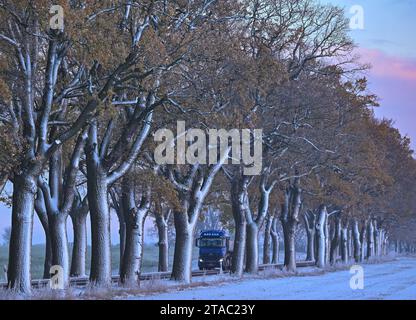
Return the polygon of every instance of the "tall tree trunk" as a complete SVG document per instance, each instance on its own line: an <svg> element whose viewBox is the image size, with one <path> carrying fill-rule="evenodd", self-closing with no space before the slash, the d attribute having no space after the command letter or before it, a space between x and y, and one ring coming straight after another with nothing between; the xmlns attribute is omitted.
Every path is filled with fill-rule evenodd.
<svg viewBox="0 0 416 320"><path fill-rule="evenodd" d="M296 259L295 236L296 229L299 222L299 217L301 205L301 195L302 191L299 186L300 183L299 178L296 178L293 183L288 186L285 192L284 198L284 202L282 206L281 218L280 219L282 224L284 240L284 251L285 253L284 262L285 269L291 272L296 272Z"/></svg>
<svg viewBox="0 0 416 320"><path fill-rule="evenodd" d="M329 216L327 212L326 217L326 218L324 222L324 226L325 244L325 265L328 265L330 262L330 239L329 220Z"/></svg>
<svg viewBox="0 0 416 320"><path fill-rule="evenodd" d="M256 223L254 222L250 222L252 223L247 224L247 232L246 255L246 272L251 273L256 273L258 270L258 227Z"/></svg>
<svg viewBox="0 0 416 320"><path fill-rule="evenodd" d="M367 220L364 219L362 223L361 231L360 236L361 247L360 250L360 261L364 261L366 257L366 253L367 233Z"/></svg>
<svg viewBox="0 0 416 320"><path fill-rule="evenodd" d="M385 256L387 255L388 247L387 249L388 245L387 242L388 242L387 238L388 239L386 231L383 228L382 231L382 236L381 240L382 242L381 249L381 253L384 257Z"/></svg>
<svg viewBox="0 0 416 320"><path fill-rule="evenodd" d="M374 255L378 257L378 256L382 255L380 253L380 243L381 245L380 238L380 230L379 228L377 219L373 219L374 237Z"/></svg>
<svg viewBox="0 0 416 320"><path fill-rule="evenodd" d="M330 253L331 249L330 247L331 245L329 233L329 215L327 214L326 216L324 229L325 239L325 265L328 265L330 262Z"/></svg>
<svg viewBox="0 0 416 320"><path fill-rule="evenodd" d="M362 262L361 261L361 244L359 227L358 222L355 218L353 221L352 228L353 248L353 256L356 263Z"/></svg>
<svg viewBox="0 0 416 320"><path fill-rule="evenodd" d="M338 214L335 218L334 225L333 224L334 230L334 235L331 242L330 255L330 262L331 264L335 264L338 256L340 242L341 240L341 220Z"/></svg>
<svg viewBox="0 0 416 320"><path fill-rule="evenodd" d="M120 203L117 206L116 213L118 218L119 226L118 232L119 234L119 275L121 275L124 258L124 256L126 245L126 226L125 215L123 205L120 199Z"/></svg>
<svg viewBox="0 0 416 320"><path fill-rule="evenodd" d="M59 213L57 215L48 215L49 221L50 232L52 251L52 264L56 265L61 267L63 272L64 287L68 286L69 280L69 259L68 246L66 226L66 217L62 217Z"/></svg>
<svg viewBox="0 0 416 320"><path fill-rule="evenodd" d="M314 212L312 211L306 211L303 215L304 220L304 224L307 237L307 255L306 260L309 261L315 261L315 229L316 231L315 224L316 216Z"/></svg>
<svg viewBox="0 0 416 320"><path fill-rule="evenodd" d="M119 220L119 231L118 229L119 235L119 240L120 244L119 249L119 273L121 274L122 270L121 272L122 263L124 259L124 255L126 247L127 235L127 230L126 223L123 216L122 218L120 215ZM120 214L123 215L123 212Z"/></svg>
<svg viewBox="0 0 416 320"><path fill-rule="evenodd" d="M160 214L156 214L156 223L158 231L158 247L159 251L158 266L158 271L161 272L166 272L168 271L169 259L169 254L168 231L168 223L162 216L162 212L158 213Z"/></svg>
<svg viewBox="0 0 416 320"><path fill-rule="evenodd" d="M347 243L347 249L348 254L347 255L349 261L352 257L353 259L353 244L352 229L350 228L348 228Z"/></svg>
<svg viewBox="0 0 416 320"><path fill-rule="evenodd" d="M315 234L313 231L312 233L308 232L307 235L307 254L306 261L315 261L315 248L316 250L315 243Z"/></svg>
<svg viewBox="0 0 416 320"><path fill-rule="evenodd" d="M296 271L296 259L295 238L296 224L294 223L288 222L283 224L284 246L284 265L287 271L294 272Z"/></svg>
<svg viewBox="0 0 416 320"><path fill-rule="evenodd" d="M271 263L274 264L278 264L279 260L279 249L280 251L279 242L280 240L278 231L277 227L278 229L277 223L278 225L278 218L276 214L273 219L272 227L271 231L272 247L272 259Z"/></svg>
<svg viewBox="0 0 416 320"><path fill-rule="evenodd" d="M264 233L263 253L263 264L270 264L271 262L271 257L270 253L271 249L271 233L273 221L274 216L270 214L267 216Z"/></svg>
<svg viewBox="0 0 416 320"><path fill-rule="evenodd" d="M50 277L50 270L52 266L52 248L51 241L49 233L49 231L47 231L47 232L45 235L45 258L44 262L43 279L49 279Z"/></svg>
<svg viewBox="0 0 416 320"><path fill-rule="evenodd" d="M371 219L368 223L367 232L367 259L371 259L374 255L374 227L373 222Z"/></svg>
<svg viewBox="0 0 416 320"><path fill-rule="evenodd" d="M231 187L231 192L232 212L234 220L235 226L234 246L233 250L231 272L238 276L242 276L244 269L244 259L246 251L246 238L247 224L245 211L247 193L246 192L246 187L247 181L241 181L242 178L240 178L232 184Z"/></svg>
<svg viewBox="0 0 416 320"><path fill-rule="evenodd" d="M188 222L188 215L183 212L174 211L174 222L176 233L176 238L175 245L173 266L172 271L172 279L178 281L182 281L186 283L190 283L192 275L192 255L194 240L195 224Z"/></svg>
<svg viewBox="0 0 416 320"><path fill-rule="evenodd" d="M258 204L258 208L256 218L251 210L250 205L247 194L245 195L246 201L246 206L247 228L247 236L246 271L250 273L257 273L258 271L259 258L258 253L258 247L259 231L268 213L269 204L269 200L270 194L276 182L273 182L270 186L266 186L267 182L268 174L263 174L259 185L260 199Z"/></svg>
<svg viewBox="0 0 416 320"><path fill-rule="evenodd" d="M86 275L86 267L85 267L87 251L87 222L88 206L87 206L83 213L80 208L74 212L74 209L71 213L71 217L73 226L74 239L71 264L70 275L72 277L82 277Z"/></svg>
<svg viewBox="0 0 416 320"><path fill-rule="evenodd" d="M94 284L100 286L107 286L111 284L111 265L110 220L110 216L107 198L108 187L107 184L107 175L103 171L99 162L95 161L94 156L87 152L87 177L88 199L91 223L91 266L90 281Z"/></svg>
<svg viewBox="0 0 416 320"><path fill-rule="evenodd" d="M141 273L142 255L143 251L144 229L145 215L141 214L138 212L136 217L133 219L136 221L131 221L126 223L126 243L121 270L120 279L123 284L137 284L139 277Z"/></svg>
<svg viewBox="0 0 416 320"><path fill-rule="evenodd" d="M317 238L317 256L316 263L319 268L324 268L326 264L326 246L325 225L327 218L328 220L328 215L327 210L325 206L321 206L318 213L318 217L316 220L316 226L315 226Z"/></svg>
<svg viewBox="0 0 416 320"><path fill-rule="evenodd" d="M388 231L385 231L384 238L384 254L386 257L389 253L391 249L390 247L389 236L387 232Z"/></svg>
<svg viewBox="0 0 416 320"><path fill-rule="evenodd" d="M147 193L142 195L140 205L136 205L135 195L136 193L134 180L128 175L122 180L121 195L121 205L118 205L123 208L124 220L126 228L126 236L125 247L121 268L120 279L123 284L138 284L139 278L141 271L144 241L144 226L147 215L150 208L150 188Z"/></svg>
<svg viewBox="0 0 416 320"><path fill-rule="evenodd" d="M233 248L232 265L231 272L240 277L243 273L244 269L244 260L246 248L246 223L245 218L242 217L236 221L235 230L234 244Z"/></svg>
<svg viewBox="0 0 416 320"><path fill-rule="evenodd" d="M346 227L342 227L341 232L341 258L343 263L346 264L348 263L348 228Z"/></svg>
<svg viewBox="0 0 416 320"><path fill-rule="evenodd" d="M24 293L30 293L31 289L31 273L30 275L32 236L33 219L35 200L35 195L37 191L36 177L23 174L20 176L15 176L14 179L12 213L12 221L11 236L9 250L8 279L8 288Z"/></svg>

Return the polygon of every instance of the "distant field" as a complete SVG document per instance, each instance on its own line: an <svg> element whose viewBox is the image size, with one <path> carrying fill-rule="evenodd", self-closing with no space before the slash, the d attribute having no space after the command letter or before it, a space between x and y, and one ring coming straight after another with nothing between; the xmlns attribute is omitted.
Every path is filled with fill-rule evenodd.
<svg viewBox="0 0 416 320"><path fill-rule="evenodd" d="M32 279L38 279L43 277L43 270L45 246L43 245L32 245L32 257L31 261L32 265ZM144 249L143 272L157 272L158 264L158 249L156 244L146 244ZM8 260L8 247L4 246L0 246L0 281L4 281L5 277L4 278L3 266L7 266ZM112 247L112 269L114 274L118 274L119 262L119 245L117 245ZM90 267L90 255L91 251L89 246L86 264L87 271ZM173 260L173 245L169 251L170 261L169 259L170 266ZM195 248L194 255L194 267L196 266L198 253L197 248ZM72 247L70 244L70 256L72 251Z"/></svg>

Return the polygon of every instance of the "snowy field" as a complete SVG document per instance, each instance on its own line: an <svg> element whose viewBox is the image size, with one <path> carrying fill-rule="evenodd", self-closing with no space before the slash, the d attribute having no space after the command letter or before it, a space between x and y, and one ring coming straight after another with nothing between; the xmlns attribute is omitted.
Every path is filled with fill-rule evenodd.
<svg viewBox="0 0 416 320"><path fill-rule="evenodd" d="M177 300L201 299L216 300L226 299L235 300L255 299L264 300L313 300L366 300L395 299L416 300L416 258L397 258L397 260L380 264L364 265L364 290L352 290L349 283L352 275L347 271L330 272L323 275L292 277L258 280L246 280L238 282L217 284L208 287L191 289L177 292L172 292L142 297L138 299Z"/></svg>

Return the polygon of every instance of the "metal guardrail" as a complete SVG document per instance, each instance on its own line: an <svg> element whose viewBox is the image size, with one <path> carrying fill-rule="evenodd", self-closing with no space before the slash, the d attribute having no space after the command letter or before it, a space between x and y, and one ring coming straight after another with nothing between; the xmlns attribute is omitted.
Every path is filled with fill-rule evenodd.
<svg viewBox="0 0 416 320"><path fill-rule="evenodd" d="M171 279L171 272L155 272L153 273L145 273L140 275L140 281L146 281L158 279ZM192 272L192 277L197 277L217 275L225 272L226 271L221 272L220 270L196 270ZM81 287L86 287L89 283L89 277L78 277L76 278L70 278L70 286ZM49 283L49 279L39 279L35 280L32 280L32 288L42 288L47 287ZM263 271L267 269L281 269L285 266L282 264L260 264L259 267L259 271ZM315 261L302 261L296 263L297 268L310 267L315 265ZM116 276L112 276L112 283L119 283L120 279L118 275ZM0 288L6 288L8 284L4 282L0 284Z"/></svg>

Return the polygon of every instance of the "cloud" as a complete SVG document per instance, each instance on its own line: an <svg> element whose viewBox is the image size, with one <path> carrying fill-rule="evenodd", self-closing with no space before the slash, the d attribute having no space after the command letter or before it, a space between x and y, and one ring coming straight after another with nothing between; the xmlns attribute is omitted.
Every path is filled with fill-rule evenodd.
<svg viewBox="0 0 416 320"><path fill-rule="evenodd" d="M363 62L367 62L371 63L372 67L370 74L378 77L387 78L406 81L416 81L416 59L406 58L388 55L381 50L365 48L360 48L357 50L360 55Z"/></svg>
<svg viewBox="0 0 416 320"><path fill-rule="evenodd" d="M380 99L381 107L375 110L376 116L380 118L386 118L393 119L396 125L403 134L410 136L413 149L416 150L416 127L413 122L416 116L416 59L412 59L389 55L380 50L364 48L361 48L356 51L361 57L361 61L365 63L370 63L372 66L368 73L369 85L370 91L377 95Z"/></svg>

